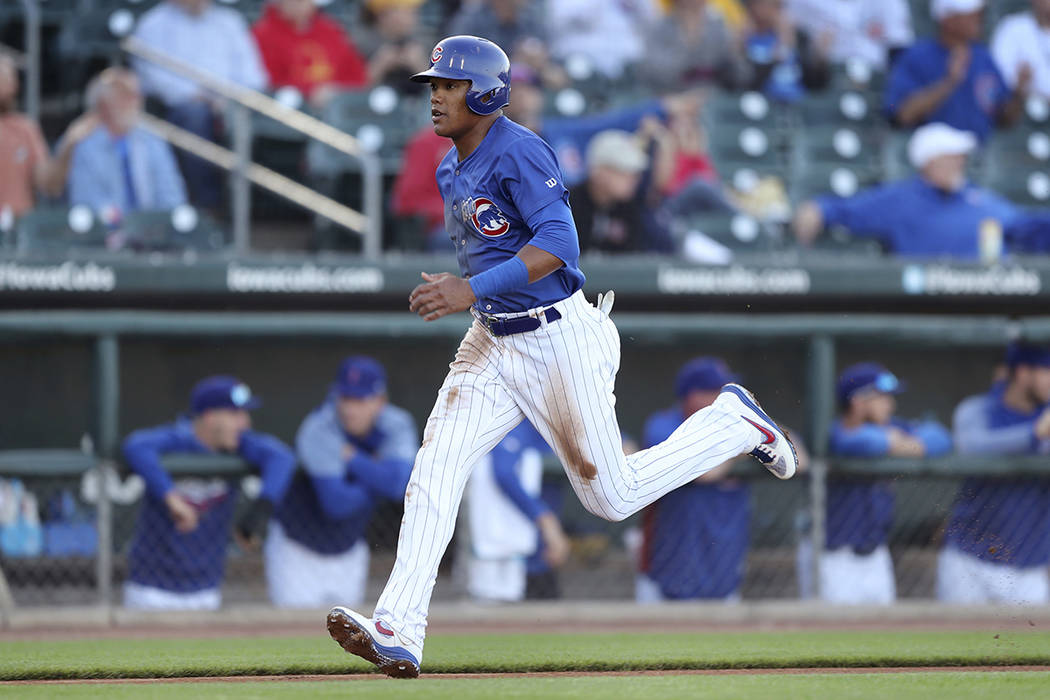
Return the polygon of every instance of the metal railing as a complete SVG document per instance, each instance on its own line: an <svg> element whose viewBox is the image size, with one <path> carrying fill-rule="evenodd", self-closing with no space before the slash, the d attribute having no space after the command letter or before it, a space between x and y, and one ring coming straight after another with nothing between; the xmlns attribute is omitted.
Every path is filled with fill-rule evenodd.
<svg viewBox="0 0 1050 700"><path fill-rule="evenodd" d="M647 344L664 345L700 337L790 340L808 345L806 405L810 412L810 443L809 498L811 525L808 536L814 548L813 580L820 581L816 573L825 540L824 508L829 471L847 475L955 478L980 474L1003 475L1047 475L1046 459L953 457L933 459L832 460L827 453L828 434L835 415L833 405L837 340L864 339L879 345L935 345L939 347L999 347L1019 334L1035 342L1050 341L1050 317L1029 318L862 315L835 317L812 315L696 315L625 313L615 316L619 331ZM74 459L57 463L81 472L95 464L101 475L116 469L121 389L119 379L121 338L133 337L333 337L412 338L461 336L469 319L464 316L449 317L427 324L406 313L306 313L290 315L279 313L242 314L115 311L81 311L73 312L0 312L0 342L38 336L95 338L94 453L88 463ZM238 476L247 470L237 459L213 460L173 459L168 465L175 473ZM106 508L100 500L99 599L102 605L111 605L112 573L110 526L101 523ZM0 456L0 474L6 473L16 461ZM0 607L11 604L0 579Z"/></svg>
<svg viewBox="0 0 1050 700"><path fill-rule="evenodd" d="M372 260L380 255L382 226L382 169L379 157L362 146L358 139L310 115L288 107L264 94L224 79L148 46L133 36L121 42L122 49L131 55L175 73L232 102L234 151L230 151L156 118L145 119L142 124L175 145L232 172L232 204L234 245L236 252L243 253L249 249L250 199L250 183L254 183L362 235L364 256ZM251 112L258 113L360 161L363 175L363 213L357 211L268 169L251 162Z"/></svg>

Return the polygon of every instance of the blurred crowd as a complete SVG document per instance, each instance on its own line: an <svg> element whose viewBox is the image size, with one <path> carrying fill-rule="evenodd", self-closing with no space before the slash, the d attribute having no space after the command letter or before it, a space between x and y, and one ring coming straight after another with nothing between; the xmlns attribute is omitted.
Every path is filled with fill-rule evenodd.
<svg viewBox="0 0 1050 700"><path fill-rule="evenodd" d="M709 262L723 260L757 236L740 232L731 217L745 215L777 244L820 245L830 232L873 242L886 253L991 261L1011 253L1038 253L1050 248L1050 182L1046 172L1050 140L1028 130L1016 153L1038 165L1018 203L996 190L1010 168L1010 149L996 171L985 166L992 145L1012 143L1008 130L1050 99L1050 0L1010 3L1011 13L983 0L887 0L869 3L832 0L363 0L336 14L337 0L269 0L254 12L211 0L162 0L139 16L130 33L146 45L227 82L279 96L282 102L327 118L344 96L387 86L397 93L397 110L413 110L427 99L407 76L426 67L432 43L446 34L473 34L493 39L511 55L513 92L507 116L537 132L555 148L567 182L584 252L655 252ZM221 215L226 200L223 173L208 162L173 148L140 123L144 108L210 142L230 139L225 102L201 86L144 59L111 66L92 77L84 92L84 110L49 147L38 125L18 112L19 74L13 59L0 55L0 224L26 215L39 202L86 206L110 226L139 210L169 210L184 203ZM423 123L397 146L396 164L388 173L388 209L397 230L411 229L417 237L387 237L389 245L450 251L432 168L450 145ZM854 91L857 100L874 99L873 115L856 114L856 104L842 98L841 112L896 137L887 147L899 167L863 172L835 167L821 187L793 188L790 180L815 169L808 144L816 137L804 106ZM869 152L871 131L833 132L833 155L818 165L851 166L857 151ZM802 113L784 136L783 150L802 148L801 162L756 157L773 151L779 114ZM753 118L761 129L728 130L720 107L728 99L743 124Z"/></svg>
<svg viewBox="0 0 1050 700"><path fill-rule="evenodd" d="M135 430L122 443L123 464L142 481L133 500L143 495L125 550L124 605L137 608L212 609L221 606L223 581L231 554L261 550L269 599L279 607L318 608L333 604L360 604L367 598L372 555L393 545L401 504L414 497L409 478L422 437L413 417L388 394L386 370L375 358L357 355L344 358L289 443L253 428L252 413L262 402L241 379L226 374L203 378L191 389L185 412L169 423ZM1004 476L986 465L976 472L961 471L951 508L942 508L925 493L907 516L898 515L896 476L908 471L856 471L864 459L919 459L971 455L992 459L1050 454L1050 348L1017 340L989 370L985 386L956 405L948 427L912 399L922 418L899 415L896 401L908 383L874 360L844 367L834 388L837 411L825 450L832 464L825 481L822 552L816 560L811 523L781 513L782 526L793 530L776 545L795 553L798 595L838 604L886 605L898 598L894 558L901 556L899 518L919 515L937 520L931 542L937 553L929 562L934 597L948 603L1050 604L1050 483L1036 474ZM478 601L501 602L562 597L561 574L566 563L586 568L594 529L570 514L567 483L550 448L526 420L473 466L452 554L459 590ZM737 457L662 497L629 523L622 542L635 573L634 596L638 603L693 599L740 602L758 533L774 516L756 509L754 465ZM704 355L684 363L667 389L668 405L646 418L638 440L623 435L625 454L661 442L694 413L712 404L724 384L742 379L721 358ZM0 553L13 558L42 554L43 539L31 494L0 491ZM94 553L94 525L47 505L47 554ZM179 455L237 455L259 475L252 488L237 478L192 476L209 470L173 468ZM810 468L810 456L799 434L790 428L804 475Z"/></svg>

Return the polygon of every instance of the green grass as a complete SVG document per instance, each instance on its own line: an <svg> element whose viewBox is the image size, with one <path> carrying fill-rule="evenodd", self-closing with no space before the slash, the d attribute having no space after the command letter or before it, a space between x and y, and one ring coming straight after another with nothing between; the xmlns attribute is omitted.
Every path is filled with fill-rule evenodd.
<svg viewBox="0 0 1050 700"><path fill-rule="evenodd" d="M421 679L409 682L381 679L310 682L269 682L120 685L7 686L2 689L4 697L73 699L102 697L116 699L203 697L236 700L282 698L379 698L453 700L535 698L605 698L635 700L639 698L730 698L746 700L821 698L892 698L896 700L923 700L942 697L957 700L981 699L996 696L1007 698L1043 698L1050 687L1050 674L1010 672L931 672L890 674L814 674L796 675L607 677L476 679Z"/></svg>
<svg viewBox="0 0 1050 700"><path fill-rule="evenodd" d="M1050 665L1050 632L939 631L935 632L897 631L794 631L790 632L713 632L686 634L474 635L435 637L428 641L424 669L425 673L603 670L872 666ZM343 652L323 631L312 637L264 638L88 640L22 642L0 642L0 679L92 678L288 674L328 674L370 671L369 665Z"/></svg>

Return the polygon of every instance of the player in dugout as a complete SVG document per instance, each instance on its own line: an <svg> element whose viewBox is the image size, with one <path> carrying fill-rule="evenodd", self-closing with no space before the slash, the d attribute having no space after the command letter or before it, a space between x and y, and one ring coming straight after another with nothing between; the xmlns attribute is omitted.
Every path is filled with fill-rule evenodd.
<svg viewBox="0 0 1050 700"><path fill-rule="evenodd" d="M339 605L327 617L328 633L348 652L364 658L394 677L417 677L420 670L429 604L441 559L453 533L460 500L474 464L522 420L528 419L557 454L572 488L587 511L610 521L621 521L667 493L739 454L752 454L777 478L791 478L798 466L791 440L741 385L727 384L712 405L694 414L663 443L625 457L613 393L620 356L620 336L611 318L612 292L604 293L593 306L583 295L584 276L579 266L579 241L561 172L552 149L534 133L504 117L502 110L510 102L510 62L502 48L474 35L442 39L433 49L429 67L412 79L429 84L434 131L453 143L435 175L445 202L446 228L456 245L460 273L427 273L409 296L409 309L427 322L469 309L476 319L463 338L427 423L406 492L405 509L393 570L371 618Z"/></svg>
<svg viewBox="0 0 1050 700"><path fill-rule="evenodd" d="M134 609L217 609L221 603L221 590L227 546L237 498L233 483L223 478L172 478L161 462L166 454L235 454L259 469L262 479L261 493L249 505L235 526L238 538L244 545L256 545L276 504L281 501L295 471L295 457L291 449L275 437L252 430L250 412L262 404L248 386L233 376L217 375L200 380L191 391L189 413L174 422L133 432L122 444L126 464L145 481L146 493L138 518L128 558L129 573L124 588L124 606Z"/></svg>
<svg viewBox="0 0 1050 700"><path fill-rule="evenodd" d="M836 476L833 471L827 485L826 544L819 566L820 597L827 602L842 604L891 604L896 598L894 571L887 542L895 507L895 492L888 481ZM846 368L838 379L837 397L841 413L832 426L829 441L829 454L840 457L855 458L940 456L952 451L951 436L946 428L934 420L906 421L896 416L896 395L904 390L903 384L888 369L874 362L862 362Z"/></svg>
<svg viewBox="0 0 1050 700"><path fill-rule="evenodd" d="M281 607L305 608L329 605L338 600L361 601L364 597L371 553L364 535L377 506L384 501L402 502L414 458L420 444L415 421L408 412L388 402L385 370L375 359L363 356L350 356L341 363L326 400L302 421L295 442L303 470L293 481L287 495L274 514L264 551L268 586L272 602Z"/></svg>

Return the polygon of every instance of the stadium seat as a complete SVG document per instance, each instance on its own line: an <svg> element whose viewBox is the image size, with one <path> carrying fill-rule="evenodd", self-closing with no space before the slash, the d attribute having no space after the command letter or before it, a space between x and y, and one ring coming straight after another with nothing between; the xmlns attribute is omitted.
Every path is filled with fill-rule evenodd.
<svg viewBox="0 0 1050 700"><path fill-rule="evenodd" d="M758 126L769 129L779 124L778 116L781 112L773 102L759 92L750 91L740 94L715 93L705 100L703 107L703 118L709 129L717 125Z"/></svg>
<svg viewBox="0 0 1050 700"><path fill-rule="evenodd" d="M802 127L811 127L819 125L840 125L858 128L871 126L881 121L878 100L870 94L854 90L846 90L809 96L797 104Z"/></svg>
<svg viewBox="0 0 1050 700"><path fill-rule="evenodd" d="M782 139L779 133L759 126L741 126L722 123L709 127L709 149L712 157L721 172L729 163L740 165L761 165L770 166L783 164L782 149Z"/></svg>
<svg viewBox="0 0 1050 700"><path fill-rule="evenodd" d="M710 212L693 214L675 221L674 228L679 231L687 232L698 232L731 250L744 251L770 250L779 246L779 237L766 225L754 218L745 214L730 212Z"/></svg>
<svg viewBox="0 0 1050 700"><path fill-rule="evenodd" d="M19 219L15 225L15 247L20 252L40 251L45 252L63 252L69 249L84 248L92 248L101 249L106 247L108 230L104 223L87 207L80 206L69 208L42 208L31 211Z"/></svg>
<svg viewBox="0 0 1050 700"><path fill-rule="evenodd" d="M830 194L841 196L851 196L861 189L878 183L882 180L880 171L875 168L854 167L844 164L819 164L808 167L803 173L796 174L791 183L791 200L796 203L807 200L819 195Z"/></svg>
<svg viewBox="0 0 1050 700"><path fill-rule="evenodd" d="M380 86L370 90L346 92L333 97L321 112L321 118L326 122L358 138L366 148L378 154L383 162L384 173L395 173L400 166L402 152L405 145L415 132L425 123L423 105L420 101L401 97L390 87ZM308 169L313 176L334 177L347 172L358 172L361 166L358 161L316 141L311 141L307 148Z"/></svg>
<svg viewBox="0 0 1050 700"><path fill-rule="evenodd" d="M138 251L179 251L183 250L212 251L223 249L227 243L226 234L214 220L189 206L182 206L170 211L142 211L129 213L124 219L113 243L121 243L123 247Z"/></svg>
<svg viewBox="0 0 1050 700"><path fill-rule="evenodd" d="M845 125L818 125L801 129L795 136L793 143L794 147L793 160L795 173L802 173L815 165L847 165L853 168L872 169L876 168L882 155L879 146L881 135L878 130L869 127L861 128Z"/></svg>
<svg viewBox="0 0 1050 700"><path fill-rule="evenodd" d="M989 186L997 192L1011 201L1022 206L1046 208L1050 207L1050 167L1045 167L1041 169L1021 167L1002 174Z"/></svg>

